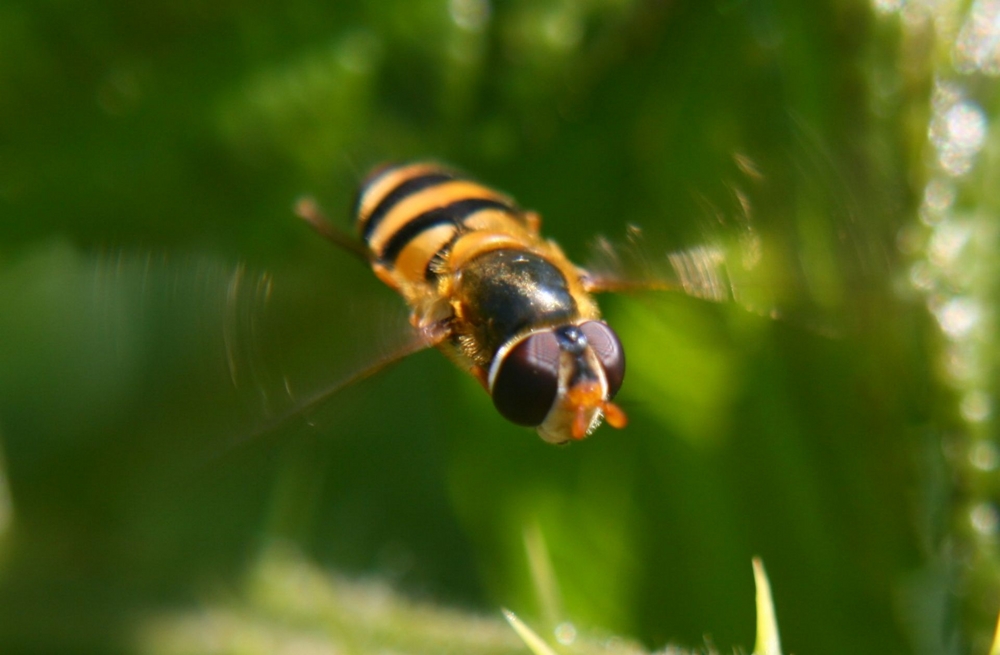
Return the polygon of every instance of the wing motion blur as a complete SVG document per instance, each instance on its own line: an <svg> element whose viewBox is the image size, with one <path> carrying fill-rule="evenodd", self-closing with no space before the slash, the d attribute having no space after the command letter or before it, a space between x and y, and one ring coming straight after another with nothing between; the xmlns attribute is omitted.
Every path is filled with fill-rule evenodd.
<svg viewBox="0 0 1000 655"><path fill-rule="evenodd" d="M755 314L775 318L780 315L779 286L767 278L774 272L767 269L767 261L762 258L762 243L760 237L746 223L735 234L718 229L698 245L677 250L664 247L660 239L648 236L642 228L634 225L627 226L625 238L615 241L601 235L591 243L585 266L585 285L594 293L676 292L698 299L719 303L732 302Z"/></svg>
<svg viewBox="0 0 1000 655"><path fill-rule="evenodd" d="M435 336L410 327L407 309L394 296L382 293L363 268L347 260L342 268L318 277L315 266L299 261L266 272L206 255L162 255L122 251L105 254L96 261L93 288L94 304L118 377L132 382L123 386L140 424L135 429L173 432L163 438L180 450L191 449L187 461L208 461L301 420L307 420L342 390L431 345ZM168 406L172 416L156 416Z"/></svg>
<svg viewBox="0 0 1000 655"><path fill-rule="evenodd" d="M697 196L701 215L692 219L699 229L698 245L679 249L669 246L666 239L637 226L628 226L623 239L596 238L584 263L588 288L595 293L612 292L673 291L713 302L733 302L751 312L831 336L856 331L866 309L882 291L873 286L888 266L883 237L873 233L876 220L863 220L864 212L849 192L853 185L846 182L817 145L807 141L791 156L794 165L775 166L785 174L781 180L769 177L766 169L742 154L733 156L734 168L711 194ZM663 221L649 221L650 228L663 227Z"/></svg>
<svg viewBox="0 0 1000 655"><path fill-rule="evenodd" d="M721 248L711 245L704 245L685 250L659 253L645 240L641 228L629 225L624 242L613 242L605 237L599 237L592 243L590 256L586 265L585 286L593 293L626 292L647 290L683 292L694 297L720 302L732 299L733 292L725 254Z"/></svg>
<svg viewBox="0 0 1000 655"><path fill-rule="evenodd" d="M434 345L442 336L413 328L408 307L392 294L383 292L369 270L346 258L321 255L318 249L316 259L299 258L266 272L203 254L177 255L113 252L98 259L92 288L106 337L99 347L109 355L101 359L118 367L113 374L139 429L143 420L177 449L188 448L190 457L204 456L206 447L223 453L291 425L309 421L339 392L408 356ZM672 291L715 302L733 302L755 313L828 334L841 334L869 289L866 266L880 264L879 239L869 238L843 184L830 183L822 156L796 158L801 163L790 180L772 180L747 158L736 157L736 182L725 182L703 202L701 245L678 249L636 227L629 227L621 241L598 238L582 268L588 292ZM298 204L298 214L327 239L366 262L370 256L354 237L330 225L311 199ZM807 221L787 210L790 203L809 215ZM170 414L151 419L148 412ZM186 446L177 434L189 434Z"/></svg>

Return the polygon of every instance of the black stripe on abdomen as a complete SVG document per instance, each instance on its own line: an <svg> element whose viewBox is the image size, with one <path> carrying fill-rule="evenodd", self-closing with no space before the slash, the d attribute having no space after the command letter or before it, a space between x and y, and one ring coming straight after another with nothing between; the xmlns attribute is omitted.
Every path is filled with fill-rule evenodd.
<svg viewBox="0 0 1000 655"><path fill-rule="evenodd" d="M447 223L452 223L461 228L462 221L469 216L484 209L497 209L511 214L512 218L516 216L517 212L507 204L496 200L475 198L457 201L446 206L425 212L411 219L386 242L383 252L379 254L379 258L382 262L391 266L402 250L412 241L420 236L424 231L436 226Z"/></svg>
<svg viewBox="0 0 1000 655"><path fill-rule="evenodd" d="M436 172L408 179L397 186L384 196L382 200L378 203L369 215L362 229L362 237L366 242L386 214L397 204L410 195L423 190L455 179L453 175L445 172ZM364 192L360 196L364 198Z"/></svg>

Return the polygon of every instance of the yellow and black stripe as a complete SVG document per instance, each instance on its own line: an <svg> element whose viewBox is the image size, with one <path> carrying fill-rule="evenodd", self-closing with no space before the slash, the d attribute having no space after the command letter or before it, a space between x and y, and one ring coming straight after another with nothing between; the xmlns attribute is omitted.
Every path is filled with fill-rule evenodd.
<svg viewBox="0 0 1000 655"><path fill-rule="evenodd" d="M472 232L499 234L526 245L534 239L524 213L509 197L461 176L434 163L415 163L405 165L384 167L373 172L360 188L356 207L357 229L372 255L373 261L395 277L414 283L434 281L437 263L453 251L461 237Z"/></svg>

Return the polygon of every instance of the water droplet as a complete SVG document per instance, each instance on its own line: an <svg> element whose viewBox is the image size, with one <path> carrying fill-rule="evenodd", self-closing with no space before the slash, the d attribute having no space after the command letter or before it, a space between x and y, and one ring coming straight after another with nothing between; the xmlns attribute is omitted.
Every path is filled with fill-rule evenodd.
<svg viewBox="0 0 1000 655"><path fill-rule="evenodd" d="M946 210L951 207L955 200L956 194L955 186L951 181L947 181L940 178L935 178L928 182L924 194L924 203L929 209L940 212Z"/></svg>
<svg viewBox="0 0 1000 655"><path fill-rule="evenodd" d="M452 19L457 26L471 32L481 31L489 21L491 13L491 6L488 0L452 0L449 4L449 12Z"/></svg>
<svg viewBox="0 0 1000 655"><path fill-rule="evenodd" d="M960 412L964 419L970 422L977 423L987 420L992 414L992 402L989 394L982 390L972 390L965 394L962 399L960 405Z"/></svg>
<svg viewBox="0 0 1000 655"><path fill-rule="evenodd" d="M917 261L911 267L909 273L909 282L913 288L922 291L929 291L933 289L934 285L934 277L931 266L925 261Z"/></svg>
<svg viewBox="0 0 1000 655"><path fill-rule="evenodd" d="M577 632L575 626L569 622L564 622L555 627L554 633L558 642L563 645L570 645L574 643L577 636Z"/></svg>
<svg viewBox="0 0 1000 655"><path fill-rule="evenodd" d="M954 106L946 113L945 118L949 135L955 146L965 151L976 152L981 148L985 139L986 127L986 119L982 110L976 104L967 101Z"/></svg>
<svg viewBox="0 0 1000 655"><path fill-rule="evenodd" d="M955 177L961 176L971 169L973 158L983 146L987 129L987 121L984 113L978 105L968 100L957 101L941 112L941 99L953 95L949 89L935 94L935 115L932 120L929 135L938 152L938 161L943 170L948 174Z"/></svg>
<svg viewBox="0 0 1000 655"><path fill-rule="evenodd" d="M979 323L981 316L980 304L970 298L956 297L945 302L935 313L941 328L950 338L957 339L967 336Z"/></svg>
<svg viewBox="0 0 1000 655"><path fill-rule="evenodd" d="M996 534L999 521L996 509L990 503L979 503L973 507L970 513L970 521L974 530L980 534L986 536L991 536Z"/></svg>
<svg viewBox="0 0 1000 655"><path fill-rule="evenodd" d="M904 0L873 0L873 4L875 11L881 14L890 14L899 12L903 8Z"/></svg>
<svg viewBox="0 0 1000 655"><path fill-rule="evenodd" d="M929 261L936 266L944 268L956 261L970 238L970 230L967 225L953 220L949 220L940 222L936 227L929 242L927 256Z"/></svg>
<svg viewBox="0 0 1000 655"><path fill-rule="evenodd" d="M995 470L1000 459L1000 454L997 449L996 445L989 441L981 440L974 444L970 450L968 455L970 463L977 469L984 472L991 472Z"/></svg>
<svg viewBox="0 0 1000 655"><path fill-rule="evenodd" d="M1000 75L1000 0L977 0L969 13L956 41L954 56L956 67L961 73L971 73L978 70L988 75Z"/></svg>
<svg viewBox="0 0 1000 655"><path fill-rule="evenodd" d="M947 374L953 383L965 383L973 380L980 369L978 358L969 352L969 347L958 347L968 345L964 342L952 343L946 350L944 358L944 367Z"/></svg>

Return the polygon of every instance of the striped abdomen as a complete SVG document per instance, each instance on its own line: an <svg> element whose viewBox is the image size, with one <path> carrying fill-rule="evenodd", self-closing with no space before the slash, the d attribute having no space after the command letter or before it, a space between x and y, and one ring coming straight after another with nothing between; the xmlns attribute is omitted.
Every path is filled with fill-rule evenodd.
<svg viewBox="0 0 1000 655"><path fill-rule="evenodd" d="M510 198L430 162L379 169L362 184L357 203L357 226L361 237L374 256L374 261L393 277L411 284L433 282L441 262L448 256L459 256L487 233L497 242L498 235L507 236L511 242L527 246L537 241L537 237L529 227L524 214ZM483 232L477 238L461 240L472 232Z"/></svg>

